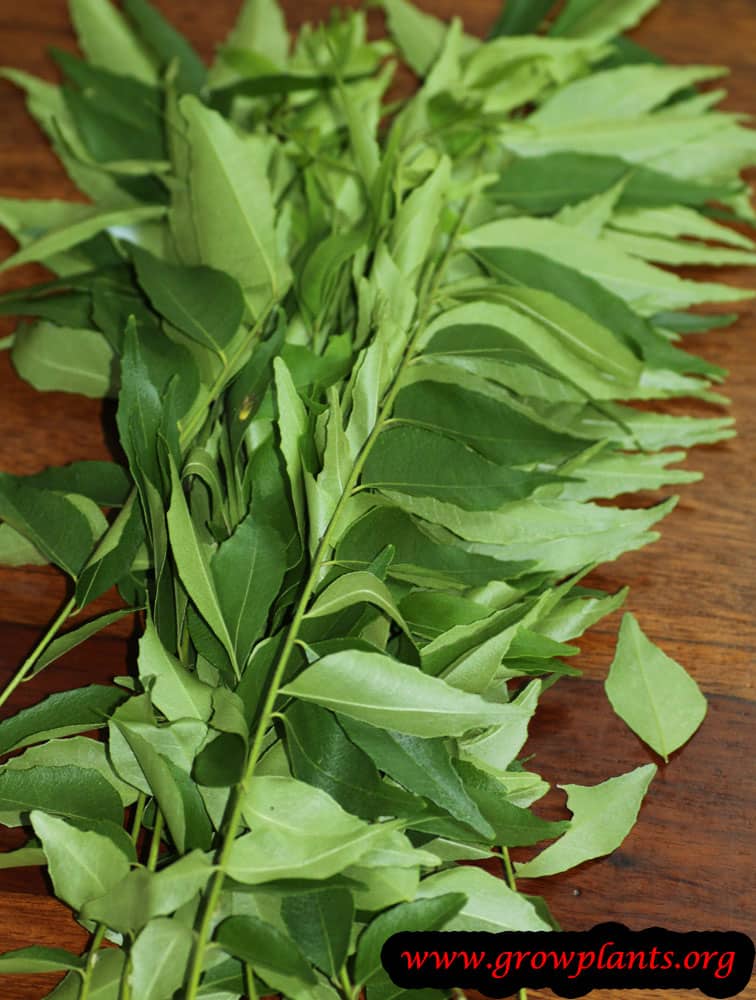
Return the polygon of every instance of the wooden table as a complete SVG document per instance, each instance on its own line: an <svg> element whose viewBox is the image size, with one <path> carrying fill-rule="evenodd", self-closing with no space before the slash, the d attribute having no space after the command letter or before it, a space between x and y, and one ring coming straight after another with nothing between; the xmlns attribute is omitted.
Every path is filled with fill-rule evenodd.
<svg viewBox="0 0 756 1000"><path fill-rule="evenodd" d="M685 488L677 511L662 525L663 540L594 573L593 583L610 590L632 584L628 605L650 636L691 671L709 697L709 714L697 737L658 771L636 827L616 854L554 878L526 884L528 891L543 893L564 927L577 930L611 918L637 929L655 924L674 930L733 929L754 933L754 729L753 655L756 650L756 532L753 527L753 461L756 430L756 305L745 305L737 327L712 335L699 345L702 354L733 372L728 387L741 434L738 440L696 450L688 465L706 473L704 482ZM552 782L594 783L648 761L650 753L612 713L601 687L612 656L619 615L595 627L583 642L583 679L563 682L545 696L529 744L537 768ZM0 356L0 468L22 474L76 459L107 457L114 447L113 405L60 394L38 394L15 377L5 353ZM729 109L756 111L756 2L752 0L664 0L636 37L673 61L724 64L731 67ZM3 128L0 134L0 195L71 198L75 193L23 106L21 95L2 83ZM35 943L80 948L87 935L49 895L40 869L0 873L0 951ZM0 569L0 681L8 677L55 611L65 591L62 579L45 569ZM47 47L76 49L63 0L0 0L0 63L53 78ZM21 689L12 707L35 703L48 692L106 679L124 671L132 648L128 623L120 623ZM238 0L160 0L159 5L207 58L233 22ZM468 30L484 33L497 12L498 0L425 0L424 7L446 17L463 10ZM0 989L2 1000L29 1000L45 995L55 977L4 977ZM292 28L326 13L327 0L285 0ZM693 994L673 992L612 994L630 1000L680 1000ZM729 269L725 279L756 289L756 273ZM32 279L39 273L32 266L3 279L2 288ZM546 801L546 814L559 816L564 796L555 790ZM3 848L20 842L15 832L4 833ZM11 240L1 238L0 256L11 251ZM685 403L686 412L708 411ZM740 996L756 998L753 988Z"/></svg>

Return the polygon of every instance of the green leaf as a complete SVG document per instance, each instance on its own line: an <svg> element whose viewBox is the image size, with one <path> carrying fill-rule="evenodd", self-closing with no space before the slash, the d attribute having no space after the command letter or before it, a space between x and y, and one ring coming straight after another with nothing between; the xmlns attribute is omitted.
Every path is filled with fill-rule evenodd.
<svg viewBox="0 0 756 1000"><path fill-rule="evenodd" d="M532 420L509 404L505 392L496 397L490 394L490 383L480 384L481 391L473 390L476 383L472 378L463 384L437 381L431 378L414 383L399 393L394 410L395 418L442 432L445 436L459 438L490 461L507 466L522 466L532 463L554 463L583 449L583 444L565 434L559 434Z"/></svg>
<svg viewBox="0 0 756 1000"><path fill-rule="evenodd" d="M305 618L316 618L331 615L356 604L367 603L374 605L382 610L402 628L405 632L409 632L408 627L395 603L390 591L382 581L372 573L365 571L359 571L344 574L328 586L320 593L307 613Z"/></svg>
<svg viewBox="0 0 756 1000"><path fill-rule="evenodd" d="M611 39L636 25L660 0L581 0L569 0L552 29L552 34L569 38L580 37L587 37L600 41Z"/></svg>
<svg viewBox="0 0 756 1000"><path fill-rule="evenodd" d="M61 737L83 732L104 726L114 709L127 697L126 692L117 688L98 685L90 685L82 688L53 694L35 705L22 710L0 723L0 754L6 754L14 750L55 737Z"/></svg>
<svg viewBox="0 0 756 1000"><path fill-rule="evenodd" d="M687 67L647 64L620 67L592 73L561 88L545 101L532 117L533 123L566 126L590 122L602 117L610 105L614 120L634 119L653 110L666 102L674 95L698 82L720 76L725 72L722 68L694 66Z"/></svg>
<svg viewBox="0 0 756 1000"><path fill-rule="evenodd" d="M615 711L640 738L665 759L690 739L702 722L706 713L706 701L698 686L681 665L662 652L641 630L634 616L628 613L623 618L616 652L605 685L607 695Z"/></svg>
<svg viewBox="0 0 756 1000"><path fill-rule="evenodd" d="M463 893L452 892L434 897L400 904L374 918L361 934L358 943L355 970L355 981L358 986L368 983L377 975L384 973L380 955L384 944L393 934L405 931L430 931L443 928L465 905L466 897Z"/></svg>
<svg viewBox="0 0 756 1000"><path fill-rule="evenodd" d="M75 766L37 766L22 770L4 769L0 775L0 813L4 813L6 825L16 825L32 810L39 809L49 813L87 822L106 820L120 825L123 817L123 806L119 796L113 787L97 770Z"/></svg>
<svg viewBox="0 0 756 1000"><path fill-rule="evenodd" d="M235 24L221 49L220 60L211 69L211 81L215 86L236 73L231 72L224 57L227 53L239 50L260 54L267 62L277 67L283 67L286 63L290 45L290 41L283 14L277 0L245 0L242 6Z"/></svg>
<svg viewBox="0 0 756 1000"><path fill-rule="evenodd" d="M378 506L354 522L337 546L336 557L338 562L349 567L369 566L385 547L385 540L389 538L396 551L387 571L389 576L422 586L439 586L454 589L482 585L493 579L504 579L518 575L527 569L530 564L526 562L514 563L468 553L432 535L430 526L395 508Z"/></svg>
<svg viewBox="0 0 756 1000"><path fill-rule="evenodd" d="M527 35L536 32L546 16L555 4L555 0L506 0L503 10L489 33L489 39L505 36Z"/></svg>
<svg viewBox="0 0 756 1000"><path fill-rule="evenodd" d="M448 748L443 739L423 739L361 723L352 719L345 718L342 723L348 736L372 759L376 766L413 793L428 799L474 830L484 839L493 838L494 830L468 794L453 765Z"/></svg>
<svg viewBox="0 0 756 1000"><path fill-rule="evenodd" d="M164 70L175 60L179 61L176 77L176 84L180 92L199 93L205 83L206 71L203 62L185 38L168 22L163 18L159 11L145 0L124 0L124 9L129 17L136 25L141 37L160 61Z"/></svg>
<svg viewBox="0 0 756 1000"><path fill-rule="evenodd" d="M117 1000L125 959L125 953L122 949L106 948L100 950L97 954L97 960L94 966L89 995L89 1000ZM49 995L49 1000L79 1000L81 984L81 975L78 971L69 973L61 983Z"/></svg>
<svg viewBox="0 0 756 1000"><path fill-rule="evenodd" d="M24 326L17 330L11 353L12 360L18 374L38 391L60 391L78 394L93 398L103 398L113 394L114 355L105 338L98 331L65 327L42 320L30 326Z"/></svg>
<svg viewBox="0 0 756 1000"><path fill-rule="evenodd" d="M494 509L506 502L527 497L538 487L552 481L554 477L538 472L526 472L496 465L454 440L419 427L400 426L392 428L380 435L370 453L363 471L363 485L386 490L394 490L409 495L434 497L470 510Z"/></svg>
<svg viewBox="0 0 756 1000"><path fill-rule="evenodd" d="M130 985L134 995L144 1000L165 1000L181 985L193 943L192 931L177 920L160 917L151 921L139 934L130 950Z"/></svg>
<svg viewBox="0 0 756 1000"><path fill-rule="evenodd" d="M425 738L439 736L459 736L473 728L503 723L513 714L509 706L488 702L476 695L457 690L438 678L427 676L418 669L377 653L356 651L332 653L317 661L305 670L291 683L282 689L282 693L313 702L350 718Z"/></svg>
<svg viewBox="0 0 756 1000"><path fill-rule="evenodd" d="M102 922L122 933L136 933L155 917L169 915L194 898L206 885L214 870L210 861L198 851L194 851L156 872L140 868L131 871L105 894L86 903L81 911L84 919Z"/></svg>
<svg viewBox="0 0 756 1000"><path fill-rule="evenodd" d="M590 236L548 219L512 219L488 223L467 234L464 239L468 246L478 249L512 247L540 252L566 266L572 266L579 255L581 272L597 281L626 301L637 311L645 315L667 309L685 308L703 302L733 301L748 296L745 291L711 283L688 281L625 254L608 241Z"/></svg>
<svg viewBox="0 0 756 1000"><path fill-rule="evenodd" d="M354 904L351 893L347 889L326 888L322 891L284 897L281 908L281 915L294 940L306 957L332 979L338 977L348 954L354 911Z"/></svg>
<svg viewBox="0 0 756 1000"><path fill-rule="evenodd" d="M165 207L158 205L142 205L126 207L110 208L93 207L87 215L73 223L58 228L54 227L0 264L0 272L26 263L45 260L114 227L129 226L161 218L165 213Z"/></svg>
<svg viewBox="0 0 756 1000"><path fill-rule="evenodd" d="M525 846L556 837L565 832L570 825L564 821L550 822L508 801L506 788L493 777L463 760L455 761L455 767L459 774L466 792L477 805L484 816L494 829L497 845L506 847Z"/></svg>
<svg viewBox="0 0 756 1000"><path fill-rule="evenodd" d="M287 268L279 256L274 226L273 201L267 176L267 156L261 141L255 137L244 139L217 113L204 107L194 97L184 97L180 106L188 124L188 135L192 150L190 185L200 260L186 263L200 263L227 273L241 285L250 308L256 316L285 293L289 280Z"/></svg>
<svg viewBox="0 0 756 1000"><path fill-rule="evenodd" d="M424 77L431 67L442 46L446 29L444 22L433 16L422 11L406 0L383 0L382 6L386 12L389 30L396 41L406 61L418 76Z"/></svg>
<svg viewBox="0 0 756 1000"><path fill-rule="evenodd" d="M13 528L25 537L54 564L76 580L90 553L95 541L89 520L76 499L53 491L26 485L23 480L0 472L0 516Z"/></svg>
<svg viewBox="0 0 756 1000"><path fill-rule="evenodd" d="M37 673L56 660L81 644L94 635L123 618L134 614L134 609L128 608L107 613L89 621L78 627L60 635L49 644L38 659L34 667L33 673Z"/></svg>
<svg viewBox="0 0 756 1000"><path fill-rule="evenodd" d="M125 504L131 485L126 469L114 462L93 460L75 462L59 467L50 467L38 473L24 477L24 481L29 485L61 492L81 494L103 507L121 507Z"/></svg>
<svg viewBox="0 0 756 1000"><path fill-rule="evenodd" d="M64 949L34 946L3 953L0 957L0 973L30 974L82 969L84 965L84 959L72 954Z"/></svg>
<svg viewBox="0 0 756 1000"><path fill-rule="evenodd" d="M649 321L640 316L621 298L591 278L568 266L531 251L512 248L481 251L480 255L494 275L514 284L524 284L550 291L597 321L615 331L631 347L635 346L650 365L680 371L714 374L719 370L698 358L679 350L658 334Z"/></svg>
<svg viewBox="0 0 756 1000"><path fill-rule="evenodd" d="M129 872L129 859L109 838L94 832L80 830L65 821L35 810L30 816L35 832L41 841L48 860L48 868L56 894L77 911L89 900L100 896L109 890Z"/></svg>
<svg viewBox="0 0 756 1000"><path fill-rule="evenodd" d="M122 516L103 537L82 571L78 580L75 595L78 608L82 608L105 592L112 586L119 583L130 571L137 553L145 538L145 529L141 511L135 495L132 491L122 512Z"/></svg>
<svg viewBox="0 0 756 1000"><path fill-rule="evenodd" d="M244 519L229 538L222 542L214 554L210 564L210 568L221 611L227 627L238 664L243 668L255 643L261 636L272 604L279 592L285 571L286 554L284 545L279 534L253 513Z"/></svg>
<svg viewBox="0 0 756 1000"><path fill-rule="evenodd" d="M562 785L567 793L567 805L573 814L569 829L561 838L530 861L515 865L518 877L535 878L562 872L586 861L610 853L620 846L634 825L644 796L657 769L655 765L649 764L594 786Z"/></svg>
<svg viewBox="0 0 756 1000"><path fill-rule="evenodd" d="M293 777L326 792L344 808L365 819L376 819L383 815L389 815L407 806L412 806L413 800L382 782L372 760L348 738L332 713L305 702L294 701L287 708L284 718L286 729L286 749Z"/></svg>
<svg viewBox="0 0 756 1000"><path fill-rule="evenodd" d="M236 670L234 644L229 633L222 610L209 562L202 548L188 508L182 486L173 463L171 463L171 501L167 513L167 520L171 546L177 566L179 576L188 594L229 655Z"/></svg>
<svg viewBox="0 0 756 1000"><path fill-rule="evenodd" d="M136 801L137 793L133 787L120 780L107 758L105 745L100 741L90 738L75 736L62 739L52 739L43 744L28 749L24 754L10 758L3 766L4 771L26 770L42 766L48 768L72 767L98 772L117 793L124 807Z"/></svg>
<svg viewBox="0 0 756 1000"><path fill-rule="evenodd" d="M619 198L619 208L665 207L671 204L702 205L708 201L721 199L730 193L726 185L708 185L666 174L642 164L634 164L617 157L571 152L555 152L542 156L513 158L500 174L497 182L488 189L488 194L500 203L513 205L528 214L552 214L566 205L574 205L611 188L624 179L625 183Z"/></svg>
<svg viewBox="0 0 756 1000"><path fill-rule="evenodd" d="M171 721L183 718L193 718L206 722L210 716L212 701L212 688L204 683L183 664L170 654L161 643L152 620L148 616L144 632L139 643L138 669L140 678L148 689L152 703Z"/></svg>
<svg viewBox="0 0 756 1000"><path fill-rule="evenodd" d="M111 3L100 0L70 0L71 15L81 47L92 64L103 67L113 72L135 77L148 83L155 83L157 78L153 63L118 11Z"/></svg>
<svg viewBox="0 0 756 1000"><path fill-rule="evenodd" d="M421 882L418 892L418 899L435 899L451 893L465 895L467 900L459 912L444 923L444 930L485 932L498 933L504 931L541 931L550 929L550 925L539 916L532 904L521 893L512 891L503 879L479 868L466 866L453 868L430 876Z"/></svg>
<svg viewBox="0 0 756 1000"><path fill-rule="evenodd" d="M227 917L218 927L215 933L215 940L230 954L258 968L261 975L265 976L266 970L271 970L296 977L310 983L316 983L316 978L301 951L298 943L276 927L256 916L247 915Z"/></svg>
<svg viewBox="0 0 756 1000"><path fill-rule="evenodd" d="M346 812L324 792L292 778L266 776L253 778L248 784L244 804L244 816L252 831L236 840L230 852L228 870L232 878L248 884L258 884L290 877L322 880L340 872L355 863L373 847L380 844L396 827L391 824L368 824Z"/></svg>
<svg viewBox="0 0 756 1000"><path fill-rule="evenodd" d="M244 314L244 299L238 283L226 273L209 267L184 267L163 261L138 246L131 246L130 253L135 265L139 282L155 309L172 324L200 344L214 350L226 364L225 350L238 330Z"/></svg>

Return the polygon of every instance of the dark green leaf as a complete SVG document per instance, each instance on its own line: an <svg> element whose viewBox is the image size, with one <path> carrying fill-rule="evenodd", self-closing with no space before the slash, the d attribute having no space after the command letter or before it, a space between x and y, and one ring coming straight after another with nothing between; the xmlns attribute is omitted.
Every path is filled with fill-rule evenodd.
<svg viewBox="0 0 756 1000"><path fill-rule="evenodd" d="M381 914L370 923L359 938L355 968L355 980L358 985L368 983L377 974L382 973L381 952L384 944L392 935L404 931L427 931L441 929L447 921L456 915L466 903L466 896L461 893L452 892L432 898L408 903L403 903Z"/></svg>
<svg viewBox="0 0 756 1000"><path fill-rule="evenodd" d="M180 92L199 93L205 83L206 71L203 62L188 42L169 22L164 19L157 9L145 0L125 0L124 8L129 17L136 23L140 34L160 60L165 69L174 59L178 61L178 69L175 82Z"/></svg>
<svg viewBox="0 0 756 1000"><path fill-rule="evenodd" d="M155 309L172 324L202 345L215 351L221 358L225 358L224 350L237 332L244 314L244 299L238 283L226 273L207 267L185 267L164 262L138 246L132 245L130 249L140 283Z"/></svg>
<svg viewBox="0 0 756 1000"><path fill-rule="evenodd" d="M294 702L285 710L286 748L292 772L295 777L327 792L344 808L366 819L376 819L382 815L390 815L404 808L413 808L413 799L381 782L378 772L369 757L347 737L331 712L303 702Z"/></svg>
<svg viewBox="0 0 756 1000"><path fill-rule="evenodd" d="M532 215L555 213L566 205L573 205L608 190L623 179L628 178L619 200L620 207L665 207L671 204L702 205L709 201L719 200L733 193L728 185L707 185L665 174L644 165L630 163L617 157L567 152L559 152L537 157L514 158L502 172L497 183L486 192L498 202L514 206Z"/></svg>
<svg viewBox="0 0 756 1000"><path fill-rule="evenodd" d="M20 813L24 816L35 809L77 820L106 820L120 825L123 817L123 807L119 796L112 786L94 769L69 766L57 767L39 766L23 770L6 770L0 773L0 812Z"/></svg>
<svg viewBox="0 0 756 1000"><path fill-rule="evenodd" d="M215 934L215 940L230 954L258 967L263 974L266 968L289 975L294 975L309 983L316 981L313 973L295 941L274 926L259 918L252 915L229 917L220 924Z"/></svg>
<svg viewBox="0 0 756 1000"><path fill-rule="evenodd" d="M380 435L365 464L362 482L372 487L417 496L433 497L469 510L487 510L499 507L506 502L527 497L538 487L558 479L547 474L500 467L454 440L419 427L400 426L392 428Z"/></svg>
<svg viewBox="0 0 756 1000"><path fill-rule="evenodd" d="M306 957L331 978L338 978L346 959L349 947L354 909L351 893L345 889L325 889L301 895L290 895L284 898L281 908L281 914L292 937Z"/></svg>
<svg viewBox="0 0 756 1000"><path fill-rule="evenodd" d="M546 839L552 839L560 835L569 827L569 823L564 821L552 822L544 820L532 813L511 803L506 797L507 793L505 787L493 777L464 761L456 761L455 765L466 791L495 830L496 845L510 847L531 845Z"/></svg>
<svg viewBox="0 0 756 1000"><path fill-rule="evenodd" d="M488 35L490 39L502 36L515 35L525 35L536 32L546 16L555 4L556 0L505 0L504 8Z"/></svg>
<svg viewBox="0 0 756 1000"><path fill-rule="evenodd" d="M49 739L88 731L105 725L110 715L119 704L126 699L127 693L119 688L91 685L80 689L53 694L37 704L23 710L0 723L0 754L5 754L13 750Z"/></svg>
<svg viewBox="0 0 756 1000"><path fill-rule="evenodd" d="M350 739L366 753L380 769L413 793L428 799L474 830L485 840L494 838L494 829L468 794L453 765L445 741L441 739L423 739L402 733L382 729L344 717L342 724Z"/></svg>

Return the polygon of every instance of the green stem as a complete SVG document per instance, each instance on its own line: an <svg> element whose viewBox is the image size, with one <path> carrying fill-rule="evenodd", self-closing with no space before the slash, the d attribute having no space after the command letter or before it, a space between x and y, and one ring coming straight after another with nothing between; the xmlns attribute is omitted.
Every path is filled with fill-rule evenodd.
<svg viewBox="0 0 756 1000"><path fill-rule="evenodd" d="M501 847L503 865L506 877L507 884L512 891L517 892L516 880L508 848L505 846ZM523 987L518 992L518 1000L528 1000L528 995L527 990Z"/></svg>
<svg viewBox="0 0 756 1000"><path fill-rule="evenodd" d="M198 925L184 1000L196 1000L213 919L221 894L230 857L241 823L246 789L254 774L274 709L307 607L319 580L322 567L330 553L332 536L346 505L352 496L374 444L389 418L406 369L413 359L417 342L424 329L436 289L441 279L470 202L468 198L432 277L425 285L419 299L413 331L410 335L400 363L384 396L374 425L356 458L350 474L314 555L309 574L299 599L277 663L272 675L267 694L251 746L244 773L229 802L229 812L215 872L211 880Z"/></svg>
<svg viewBox="0 0 756 1000"><path fill-rule="evenodd" d="M355 990L349 978L346 968L345 967L341 969L340 980L345 1000L352 1000Z"/></svg>
<svg viewBox="0 0 756 1000"><path fill-rule="evenodd" d="M161 811L157 808L154 827L146 866L148 870L154 871L156 867L158 859L161 840L164 824L164 819Z"/></svg>
<svg viewBox="0 0 756 1000"><path fill-rule="evenodd" d="M22 664L0 695L0 707L4 704L20 684L26 679L45 650L56 636L60 628L73 611L75 607L75 600L72 596L62 608L42 638Z"/></svg>
<svg viewBox="0 0 756 1000"><path fill-rule="evenodd" d="M86 1000L89 996L93 974L98 953L101 944L103 940L107 929L104 924L98 924L94 933L94 936L88 952L87 959L82 978L82 982L79 994L79 1000Z"/></svg>
<svg viewBox="0 0 756 1000"><path fill-rule="evenodd" d="M245 962L243 967L244 971L244 976L245 988L247 996L247 1000L257 1000L257 992L254 979L254 974L251 965L247 962Z"/></svg>
<svg viewBox="0 0 756 1000"><path fill-rule="evenodd" d="M146 797L145 793L140 791L137 800L132 825L131 833L130 835L133 843L136 844L142 824L146 802Z"/></svg>

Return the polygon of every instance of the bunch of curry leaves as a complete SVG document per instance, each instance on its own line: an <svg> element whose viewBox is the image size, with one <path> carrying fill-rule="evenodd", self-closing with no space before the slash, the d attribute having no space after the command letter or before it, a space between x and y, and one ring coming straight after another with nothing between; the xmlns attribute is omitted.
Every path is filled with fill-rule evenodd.
<svg viewBox="0 0 756 1000"><path fill-rule="evenodd" d="M654 0L572 0L545 26L551 2L510 0L486 43L395 0L383 0L394 45L366 40L364 15L350 11L290 41L275 0L249 0L209 72L185 40L144 0L71 0L84 59L57 52L61 87L6 69L89 204L0 200L0 219L21 245L4 267L40 260L56 277L0 299L2 312L32 318L8 343L17 372L38 388L117 397L117 430L129 465L91 461L0 480L0 556L5 563L53 563L71 578L72 597L0 698L123 614L142 612L136 676L56 694L0 723L0 752L10 756L0 769L0 820L32 828L27 846L2 856L1 867L46 864L56 893L94 935L84 956L36 946L0 956L0 972L68 970L56 1000L254 997L272 993L305 1000L399 997L380 965L380 949L390 933L412 929L539 930L556 926L543 900L518 892L515 879L552 874L615 849L630 830L656 766L648 764L592 787L566 786L571 822L546 822L529 809L548 787L518 759L541 691L575 670L571 641L625 600L580 586L589 568L654 540L653 527L675 503L628 510L593 501L698 478L673 467L688 446L730 437L731 420L665 416L626 402L691 395L715 402L723 371L680 348L680 338L732 320L687 314L688 306L746 297L730 286L686 280L654 264L756 264L753 242L712 217L753 218L739 169L756 161L756 138L733 116L712 109L722 93L693 88L722 70L669 67L622 37ZM695 683L626 616L606 688L614 709L665 759L694 733L706 709ZM413 99L385 105L397 50L422 81ZM115 584L128 607L87 621L86 607ZM554 841L515 872L507 848ZM507 879L455 861L502 858Z"/></svg>

